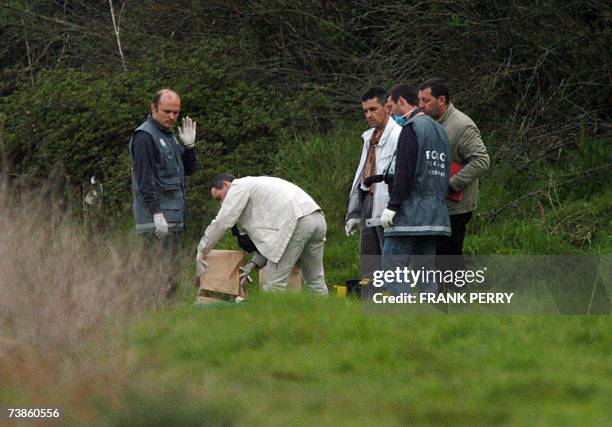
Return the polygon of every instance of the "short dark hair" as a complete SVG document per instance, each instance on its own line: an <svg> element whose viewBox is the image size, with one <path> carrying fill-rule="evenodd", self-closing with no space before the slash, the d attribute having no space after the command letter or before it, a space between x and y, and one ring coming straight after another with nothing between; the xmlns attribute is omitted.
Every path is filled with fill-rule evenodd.
<svg viewBox="0 0 612 427"><path fill-rule="evenodd" d="M390 89L387 96L391 98L393 102L397 102L400 97L404 98L410 105L414 106L418 106L418 94L417 90L413 86L406 84L397 84Z"/></svg>
<svg viewBox="0 0 612 427"><path fill-rule="evenodd" d="M211 181L211 188L222 189L224 181L231 182L236 179L236 177L230 174L226 173L222 173L214 176Z"/></svg>
<svg viewBox="0 0 612 427"><path fill-rule="evenodd" d="M386 103L386 93L385 89L379 86L375 86L368 89L361 97L361 101L364 102L371 99L377 99L380 104L384 106Z"/></svg>
<svg viewBox="0 0 612 427"><path fill-rule="evenodd" d="M424 90L428 88L431 88L432 97L433 96L437 98L441 96L445 96L447 105L450 101L450 93L448 88L445 82L440 78L431 78L422 83L419 87L419 90Z"/></svg>

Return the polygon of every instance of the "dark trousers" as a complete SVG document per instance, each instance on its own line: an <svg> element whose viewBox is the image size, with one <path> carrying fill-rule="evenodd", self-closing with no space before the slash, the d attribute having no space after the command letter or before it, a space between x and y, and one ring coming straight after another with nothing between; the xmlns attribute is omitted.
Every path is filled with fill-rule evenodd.
<svg viewBox="0 0 612 427"><path fill-rule="evenodd" d="M373 272L381 269L381 257L384 245L384 230L382 226L366 227L365 221L372 217L373 205L373 194L368 192L364 192L360 190L361 213L360 230L360 267L361 278L373 279Z"/></svg>
<svg viewBox="0 0 612 427"><path fill-rule="evenodd" d="M466 230L466 226L472 216L472 212L468 212L462 214L450 215L451 229L451 236L438 236L437 241L437 259L436 263L439 270L445 271L448 270L452 271L465 270L465 260L463 256L463 246Z"/></svg>
<svg viewBox="0 0 612 427"><path fill-rule="evenodd" d="M161 279L164 280L165 294L167 298L172 297L177 290L180 282L181 270L181 263L180 256L182 248L183 233L171 233L160 239L152 233L143 234L147 247L148 252L150 256L148 261L154 263L167 263L165 268L166 276Z"/></svg>

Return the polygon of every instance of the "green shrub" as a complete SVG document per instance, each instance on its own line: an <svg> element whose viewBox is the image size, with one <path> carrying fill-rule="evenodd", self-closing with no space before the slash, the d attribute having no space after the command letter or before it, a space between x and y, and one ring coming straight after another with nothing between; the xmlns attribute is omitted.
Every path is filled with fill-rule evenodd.
<svg viewBox="0 0 612 427"><path fill-rule="evenodd" d="M212 174L230 170L239 175L256 175L272 172L271 156L275 153L278 142L294 128L286 112L308 104L320 105L325 100L314 93L287 98L237 78L226 72L222 61L218 61L212 48L200 48L186 55L178 54L170 58L152 58L127 72L113 73L94 70L64 70L39 73L35 87L23 80L11 95L2 99L1 106L8 119L5 128L5 148L11 175L26 185L35 186L38 181L51 179L58 182L59 190L68 203L78 208L81 204L83 190L91 175L96 175L105 186L104 211L120 221L128 217L131 209L129 142L133 129L147 117L151 95L160 88L171 87L182 96L182 112L198 121L197 148L200 166L194 176L188 178L188 196L192 220L199 224L212 213L208 183Z"/></svg>

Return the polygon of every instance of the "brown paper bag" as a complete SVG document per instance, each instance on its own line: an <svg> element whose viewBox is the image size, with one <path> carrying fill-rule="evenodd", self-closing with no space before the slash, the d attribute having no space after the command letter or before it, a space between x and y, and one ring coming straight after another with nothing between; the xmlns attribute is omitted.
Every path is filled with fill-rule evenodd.
<svg viewBox="0 0 612 427"><path fill-rule="evenodd" d="M199 297L208 297L228 300L236 296L246 297L243 287L240 285L239 272L239 267L243 265L245 252L232 250L212 250L206 258L208 266L204 273L199 278Z"/></svg>
<svg viewBox="0 0 612 427"><path fill-rule="evenodd" d="M295 292L299 292L302 288L302 281L300 268L296 264L293 268L289 276L288 281L288 290ZM260 291L262 288L262 284L264 281L264 279L267 266L264 266L259 272L259 285Z"/></svg>

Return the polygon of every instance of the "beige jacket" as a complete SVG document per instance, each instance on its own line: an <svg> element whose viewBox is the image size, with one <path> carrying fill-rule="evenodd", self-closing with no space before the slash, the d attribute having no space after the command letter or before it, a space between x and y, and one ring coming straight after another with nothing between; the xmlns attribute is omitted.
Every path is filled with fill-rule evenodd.
<svg viewBox="0 0 612 427"><path fill-rule="evenodd" d="M489 156L481 138L480 132L475 124L468 116L457 109L450 103L447 109L438 121L447 131L450 147L452 161L464 165L463 169L458 173L450 178L449 184L456 191L463 191L463 199L458 202L447 200L448 207L450 215L470 212L476 209L478 196L478 178L488 169L490 162Z"/></svg>
<svg viewBox="0 0 612 427"><path fill-rule="evenodd" d="M206 256L226 231L238 222L245 230L254 243L261 255L274 262L278 262L282 255L294 231L298 219L320 209L316 202L305 192L297 186L279 178L261 176L263 177L247 177L234 180L226 196L216 217L207 228L197 248Z"/></svg>

